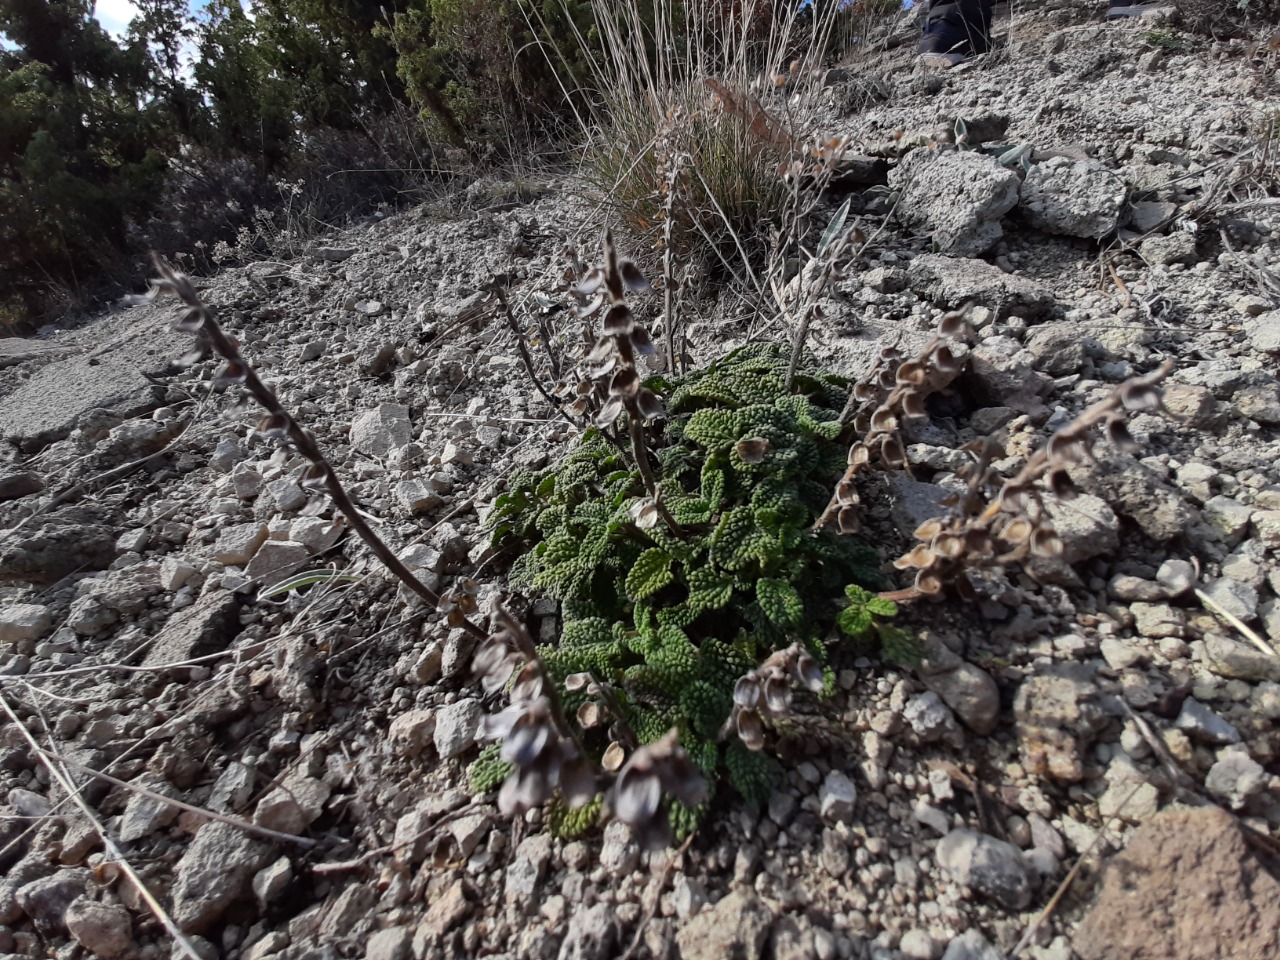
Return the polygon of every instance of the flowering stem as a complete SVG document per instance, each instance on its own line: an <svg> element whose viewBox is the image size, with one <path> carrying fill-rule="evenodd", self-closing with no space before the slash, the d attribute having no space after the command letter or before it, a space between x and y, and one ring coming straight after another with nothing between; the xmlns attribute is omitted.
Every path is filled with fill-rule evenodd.
<svg viewBox="0 0 1280 960"><path fill-rule="evenodd" d="M312 466L312 470L350 526L390 572L434 609L440 609L441 597L419 579L372 529L350 498L331 465L320 450L311 431L303 429L283 407L273 390L265 384L240 353L237 343L222 330L212 310L198 296L189 278L171 268L157 257L154 262L162 278L161 289L179 297L188 307L187 316L181 323L205 339L214 352L226 361L246 390L268 412L268 419L278 424L296 449ZM475 639L485 639L489 634L469 619L462 618L458 625Z"/></svg>

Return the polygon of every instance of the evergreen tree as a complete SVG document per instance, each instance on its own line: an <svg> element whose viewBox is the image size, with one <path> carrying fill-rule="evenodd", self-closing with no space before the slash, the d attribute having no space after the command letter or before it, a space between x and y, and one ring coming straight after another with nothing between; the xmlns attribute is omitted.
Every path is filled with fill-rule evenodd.
<svg viewBox="0 0 1280 960"><path fill-rule="evenodd" d="M155 114L149 61L140 47L120 47L94 19L90 0L0 0L0 31L15 47L0 54L0 302L22 301L28 311L39 311L50 284L78 288L82 281L114 265L125 250L128 218L147 207L162 182L166 160L157 138L164 125Z"/></svg>

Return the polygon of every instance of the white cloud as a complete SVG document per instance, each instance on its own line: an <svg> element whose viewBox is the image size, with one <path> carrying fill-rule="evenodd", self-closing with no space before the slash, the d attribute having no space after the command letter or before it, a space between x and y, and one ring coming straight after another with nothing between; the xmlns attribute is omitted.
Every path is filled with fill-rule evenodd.
<svg viewBox="0 0 1280 960"><path fill-rule="evenodd" d="M126 31L129 24L139 11L136 5L128 0L97 0L95 7L95 17L106 31L114 36L120 36Z"/></svg>

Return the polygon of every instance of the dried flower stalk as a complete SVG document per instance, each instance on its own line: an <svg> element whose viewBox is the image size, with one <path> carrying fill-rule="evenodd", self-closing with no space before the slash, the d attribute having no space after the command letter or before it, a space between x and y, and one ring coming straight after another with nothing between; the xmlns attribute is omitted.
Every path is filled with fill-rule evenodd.
<svg viewBox="0 0 1280 960"><path fill-rule="evenodd" d="M546 802L558 792L571 808L582 807L599 792L602 777L590 760L565 716L552 679L547 675L526 627L499 604L494 613L495 630L473 659L473 671L490 694L510 685L510 706L484 720L483 736L502 741L501 758L515 767L499 791L498 806L505 815L519 814ZM674 729L654 743L635 747L634 733L623 729L628 746L615 739L605 752L602 763L605 775L617 775L609 792L609 807L617 818L630 826L643 846L656 846L666 841L668 823L660 799L667 793L692 807L706 801L706 783L681 747ZM566 690L587 690L590 695L602 697L604 708L620 718L622 712L611 689L582 673L566 678ZM598 725L595 714L585 718L578 711L584 729ZM590 701L583 706L601 706Z"/></svg>
<svg viewBox="0 0 1280 960"><path fill-rule="evenodd" d="M999 445L988 439L970 447L979 459L956 472L967 481L965 490L943 502L954 508L948 516L927 521L914 532L920 544L894 562L897 569L917 571L910 595L940 597L949 583L966 597L974 593L966 571L987 568L1001 568L1034 557L1053 557L1062 553L1062 543L1049 520L1044 495L1067 501L1077 494L1067 470L1074 465L1095 462L1093 447L1100 435L1126 453L1140 448L1126 426L1126 413L1157 411L1166 413L1159 385L1175 367L1171 359L1152 372L1128 380L1056 432L1028 460L1016 476L1002 482L990 465L1001 452ZM999 494L989 502L986 491L999 487Z"/></svg>
<svg viewBox="0 0 1280 960"><path fill-rule="evenodd" d="M515 316L504 289L499 283L493 283L489 288L497 300L505 321L512 334L523 365L536 390L569 424L579 431L583 430L583 423L569 412L547 389L539 376L532 357L529 352L525 337ZM558 362L550 346L544 321L539 320L540 329L551 366L553 379L558 378Z"/></svg>
<svg viewBox="0 0 1280 960"><path fill-rule="evenodd" d="M905 446L901 436L901 426L906 420L925 416L924 400L932 389L930 379L931 371L952 377L963 366L963 359L954 347L955 340L966 341L973 335L966 320L967 307L944 315L935 334L914 359L899 363L900 355L895 348L884 349L867 376L855 384L847 409L859 438L850 447L847 468L828 505L813 526L817 531L834 520L841 534L855 533L860 529L859 509L860 501L856 480L859 473L871 466L898 468L906 464Z"/></svg>
<svg viewBox="0 0 1280 960"><path fill-rule="evenodd" d="M675 207L684 165L690 158L673 146L675 139L670 133L683 122L682 111L678 107L669 113L655 149L661 204L658 212L662 222L662 235L659 241L662 252L663 284L663 316L665 347L668 375L676 375L675 320L673 297L678 285L674 275L677 255L673 248L675 221Z"/></svg>
<svg viewBox="0 0 1280 960"><path fill-rule="evenodd" d="M601 316L600 333L585 361L588 375L598 388L604 387L607 397L594 421L603 429L612 426L625 410L633 457L648 495L648 501L638 504L635 519L642 525L652 526L659 515L674 533L680 529L663 504L649 455L645 431L647 421L665 416L665 410L660 399L642 383L636 363L637 357L655 353L652 339L625 302L625 293L649 291L651 285L632 261L619 258L610 230L603 237L604 265L589 272L571 292L578 302L577 313L582 319Z"/></svg>
<svg viewBox="0 0 1280 960"><path fill-rule="evenodd" d="M794 644L788 648L773 653L755 669L738 679L733 692L734 705L724 732L734 731L748 749L758 751L764 748L766 725L790 713L792 701L792 684L797 682L816 694L824 688L822 671L816 660L800 645Z"/></svg>
<svg viewBox="0 0 1280 960"><path fill-rule="evenodd" d="M326 491L348 523L390 572L434 609L441 609L441 598L415 575L370 527L345 490L331 465L320 450L312 433L300 426L282 406L273 390L264 383L241 353L237 342L222 330L212 309L199 298L190 279L157 256L153 260L160 279L153 282L150 296L174 295L187 307L172 329L197 336L201 342L224 360L226 365L215 381L215 386L241 385L266 411L267 415L258 425L257 432L267 438L287 440L309 463L298 482L305 488ZM455 611L450 613L450 623L478 639L488 636L481 627Z"/></svg>
<svg viewBox="0 0 1280 960"><path fill-rule="evenodd" d="M547 676L526 627L499 604L494 611L494 632L474 656L472 670L489 693L505 688L515 674L508 708L484 719L483 734L487 739L503 739L501 757L515 768L499 791L499 809L506 815L518 814L544 803L558 791L574 809L587 803L597 792L597 778L592 765L567 723L553 681Z"/></svg>

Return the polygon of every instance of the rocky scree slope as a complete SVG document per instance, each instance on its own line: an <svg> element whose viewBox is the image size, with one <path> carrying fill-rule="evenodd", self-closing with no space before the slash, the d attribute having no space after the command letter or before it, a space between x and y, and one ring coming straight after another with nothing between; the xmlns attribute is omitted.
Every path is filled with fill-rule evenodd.
<svg viewBox="0 0 1280 960"><path fill-rule="evenodd" d="M1054 513L1066 557L975 608L952 603L909 611L927 654L914 672L853 660L815 738L786 757L786 776L761 812L726 803L682 853L643 854L619 825L569 842L552 837L538 812L510 823L464 781L483 705L468 676L469 643L410 601L295 478L304 464L252 435L255 414L208 390L214 365L174 366L189 344L165 331L174 313L166 303L113 311L77 331L0 350L0 694L38 745L64 759L91 810L202 956L266 960L315 958L574 957L647 957L992 958L1009 956L1073 863L1089 866L1017 955L1044 960L1277 955L1280 901L1272 851L1280 832L1280 396L1276 179L1257 154L1260 132L1279 107L1272 64L1250 59L1241 43L1153 44L1148 26L1084 23L1070 7L1008 24L1011 42L994 56L943 75L914 73L904 50L864 59L829 76L831 129L885 160L886 176L849 194L872 243L836 286L811 342L825 363L855 373L888 341L921 342L944 307L971 300L980 337L968 366L911 445L912 476L890 476L870 523L890 560L953 483L963 443L1003 427L1016 457L1131 374L1176 361L1165 402L1182 421L1136 417L1142 457L1109 456L1076 476L1086 494ZM306 259L223 272L204 293L413 566L434 584L476 577L486 602L504 590L478 518L512 471L549 462L570 438L529 384L483 287L500 273L519 291L552 287L568 241L589 252L598 225L576 182L549 176L538 193L484 179L444 209L427 206L336 236ZM181 957L20 728L0 725L0 956ZM705 360L750 336L784 337L778 322L744 326L742 303L726 291L708 303L693 349ZM299 571L328 569L353 576L273 594L270 588ZM165 796L299 838L265 836L163 802ZM527 614L544 639L556 636L557 610L535 601ZM1028 164L997 159L1025 142Z"/></svg>

